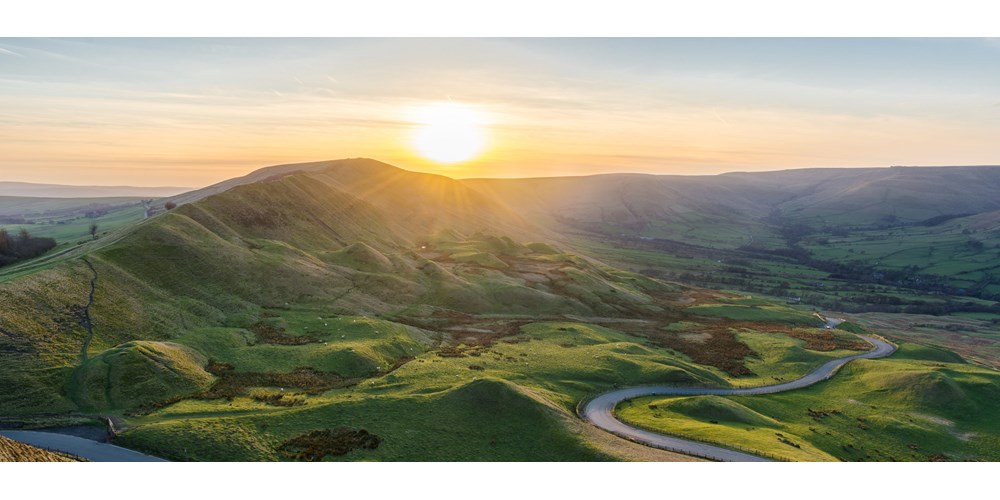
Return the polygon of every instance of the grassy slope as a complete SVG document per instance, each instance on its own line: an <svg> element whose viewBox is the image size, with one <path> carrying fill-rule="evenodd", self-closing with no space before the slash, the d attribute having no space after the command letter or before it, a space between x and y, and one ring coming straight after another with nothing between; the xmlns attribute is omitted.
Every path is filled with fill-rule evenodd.
<svg viewBox="0 0 1000 500"><path fill-rule="evenodd" d="M270 406L248 397L214 400L186 400L132 421L137 426L123 436L126 444L146 447L167 455L200 460L223 459L272 459L279 442L314 429L344 425L364 428L385 440L376 452L356 451L346 459L401 460L589 460L610 457L575 437L582 425L572 416L576 402L583 396L618 385L662 381L712 383L721 381L717 375L658 348L647 346L632 336L594 325L567 323L534 323L522 327L522 333L460 357L440 355L436 350L409 351L417 357L390 373L367 379L359 385L314 395L298 393L306 404L289 409ZM333 333L324 337L330 344L285 347L289 367L297 362L313 362L315 366L344 371L357 364L337 355L316 358L316 350L342 353L345 347L360 354L372 346L383 346L382 338L409 338L401 325L364 318L340 317L336 323L312 311L287 311L280 317L291 327L316 332L327 322ZM263 364L254 356L247 356L249 348L226 349L219 344L244 342L230 338L204 350L222 354L240 370L283 370L283 364ZM229 429L241 434L240 442L256 444L233 448ZM233 331L216 331L218 338ZM277 393L279 388L261 389Z"/></svg>
<svg viewBox="0 0 1000 500"><path fill-rule="evenodd" d="M68 396L84 411L132 408L138 407L207 389L216 378L204 370L207 361L202 353L171 342L133 341L103 351L77 368L67 388Z"/></svg>
<svg viewBox="0 0 1000 500"><path fill-rule="evenodd" d="M967 364L951 352L912 344L902 344L897 354L886 360L851 362L834 379L803 390L774 395L713 398L642 398L623 405L617 411L625 420L693 438L759 450L793 460L899 461L918 460L998 460L1000 425L993 419L983 417L1000 411L1000 376L994 371ZM798 447L785 443L782 439L795 443Z"/></svg>
<svg viewBox="0 0 1000 500"><path fill-rule="evenodd" d="M658 380L718 379L716 375L662 349L629 344L639 340L612 330L579 326L589 345L566 348L577 336L559 332L551 341L493 346L495 359L476 358L484 370L473 371L467 358L444 358L429 351L443 345L462 346L456 332L413 328L400 323L344 314L383 315L405 321L423 321L441 305L459 310L453 314L620 315L634 307L650 307L645 290L670 290L666 285L588 261L543 244L524 245L507 238L450 231L424 232L424 226L403 227L385 217L383 209L303 176L289 176L268 183L243 186L151 219L115 236L82 247L99 275L91 313L96 328L86 363L80 364L85 331L79 323L91 279L90 270L72 253L15 275L0 286L7 307L0 313L5 364L1 371L4 409L8 415L82 411L124 415L196 393L219 380L204 370L208 359L232 365L236 373L288 374L301 367L377 382L375 387L359 386L382 396L344 402L352 390L302 394L308 404L301 408L273 407L249 397L278 388L261 387L234 399L233 405L248 404L266 420L275 412L304 412L298 431L305 432L318 422L310 412L339 413L338 406L355 405L362 414L379 405L429 421L450 422L440 427L475 434L490 412L458 413L462 390L472 377L454 377L455 372L518 381L473 390L511 401L508 431L529 437L494 449L488 441L471 448L461 440L445 441L435 457L591 459L604 456L575 437L570 409L581 395L616 384ZM168 442L228 421L229 401L189 399L168 407L171 412L189 405L205 407L205 418L179 425L164 409L145 418L131 434L137 441L159 429L170 429ZM275 440L285 434L264 432L259 448L250 437L258 424L240 421L232 431L215 437L230 458L273 458ZM294 334L316 338L300 346L261 343L248 328L261 320ZM506 215L477 212L476 219L458 224L467 231ZM476 251L493 257L484 263L452 256ZM414 450L385 452L384 458L418 457ZM420 358L389 374L389 370L414 355ZM388 417L377 431L393 436ZM427 437L421 449L433 446L440 437ZM606 368L590 371L597 357ZM201 454L191 458L219 458L224 455ZM595 339L587 332L592 328L602 331Z"/></svg>
<svg viewBox="0 0 1000 500"><path fill-rule="evenodd" d="M331 390L318 395L298 394L305 406L288 409L272 407L246 396L230 400L186 400L132 421L137 426L123 436L124 442L179 458L202 459L272 459L279 442L317 428L342 425L363 428L385 439L378 451L354 451L345 459L458 460L491 459L589 460L598 456L592 446L570 440L567 433L577 433L581 424L572 417L575 406L582 397L617 386L654 383L699 384L726 384L725 378L716 370L703 368L686 361L684 356L648 344L641 339L609 328L575 322L544 322L524 325L519 335L506 337L491 346L472 349L463 357L444 356L434 349L418 353L415 359L392 372L366 380L356 387ZM391 338L406 335L398 325L363 318L341 317L335 322L318 310L280 311L280 319L297 333L306 331L356 349L379 339L371 331L375 330ZM467 408L444 396L482 380L499 380L527 397L512 407ZM203 350L226 354L237 370L280 369L283 365L264 365L255 356L246 356L244 341L231 330L217 330L213 347ZM333 348L309 345L285 348L289 355L301 351L302 360L316 360L314 352ZM501 439L506 435L523 435L540 444L532 446L518 439ZM835 354L824 353L815 355L810 367ZM491 422L488 433L482 430L485 420ZM558 428L544 422L562 422ZM780 355L777 349L764 356ZM325 358L325 362L336 363L336 358ZM218 344L238 346L230 350ZM331 336L324 328L336 329ZM241 436L236 444L231 436ZM503 395L490 396L504 401Z"/></svg>
<svg viewBox="0 0 1000 500"><path fill-rule="evenodd" d="M970 301L987 320L998 318L991 302L967 297L972 294L995 299L1000 290L995 278L997 262L997 203L993 191L1000 181L1000 168L904 168L856 170L823 169L683 178L667 176L616 175L572 178L467 180L468 184L499 194L510 206L564 234L585 253L629 269L702 286L733 288L771 294L779 299L796 296L817 307L861 311L875 303L901 301L904 306L920 306L925 312L940 308L957 311ZM872 264L880 272L905 270L908 279L873 279L869 272L843 280L801 261L766 252L801 252L800 247L789 249L781 231L805 223L810 229L800 243L816 259L832 263ZM887 224L915 224L933 217L964 213L978 213L929 227L918 225L885 229ZM929 275L943 276L943 283L953 287L943 292L926 288ZM740 249L749 244L754 252Z"/></svg>
<svg viewBox="0 0 1000 500"><path fill-rule="evenodd" d="M53 452L32 446L0 436L0 462L69 462L80 461L72 457L59 453Z"/></svg>
<svg viewBox="0 0 1000 500"><path fill-rule="evenodd" d="M606 457L581 438L571 410L581 397L619 385L660 382L709 384L748 383L795 376L839 352L819 353L802 349L795 340L765 329L736 333L759 357L746 360L757 375L736 379L715 368L699 366L641 330L630 336L628 324L603 327L590 322L650 317L648 328L675 321L681 305L676 287L584 259L548 245L527 245L478 231L515 226L514 232L533 232L501 207L483 203L444 178L420 178L418 197L406 192L405 174L381 172L375 191L337 173L287 176L264 183L247 185L181 208L84 247L100 276L92 314L97 328L88 363L77 369L84 331L73 314L87 294L90 272L71 252L0 284L0 297L12 305L0 312L0 348L14 361L0 369L0 400L10 414L90 410L129 414L155 399L191 395L216 380L195 368L204 358L231 365L234 372L283 376L305 366L338 376L361 378L357 386L312 392L299 387L254 386L230 399L186 399L133 420L123 442L181 459L275 459L280 441L318 428L343 424L365 428L386 439L378 450L353 452L346 459L589 459ZM784 326L814 322L810 315L765 301L749 303L719 298L684 305L735 324L749 319L778 321ZM541 444L485 438L481 430L491 414L464 406L467 400L504 400L504 433L538 439ZM297 345L273 345L256 339L251 329L259 320L315 341ZM123 375L150 388L149 395L112 390ZM283 393L304 405L286 407L269 405L264 397ZM485 207L464 218L468 206ZM392 213L409 213L403 225Z"/></svg>
<svg viewBox="0 0 1000 500"><path fill-rule="evenodd" d="M123 444L143 448L149 448L172 458L202 460L269 460L282 458L274 450L280 442L311 429L331 428L343 425L363 428L381 437L383 442L376 451L358 450L338 459L355 460L452 461L485 460L600 460L608 457L580 441L567 426L567 416L555 411L516 385L498 379L479 379L459 384L446 391L423 395L368 394L328 395L323 402L298 408L230 417L224 416L163 421L137 428L124 436ZM228 409L233 412L253 410L253 404L238 399ZM216 415L218 408L193 406L194 410Z"/></svg>

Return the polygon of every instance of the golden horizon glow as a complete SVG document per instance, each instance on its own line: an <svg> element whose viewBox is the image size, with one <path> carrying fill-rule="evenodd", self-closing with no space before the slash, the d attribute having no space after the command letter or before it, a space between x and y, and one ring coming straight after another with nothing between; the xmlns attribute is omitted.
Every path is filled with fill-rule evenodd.
<svg viewBox="0 0 1000 500"><path fill-rule="evenodd" d="M373 158L405 169L459 178L563 176L622 172L697 175L810 167L870 167L894 165L989 165L999 161L1000 67L994 64L1000 45L993 39L366 39L112 39L0 38L0 180L81 185L205 186L272 165L356 157Z"/></svg>
<svg viewBox="0 0 1000 500"><path fill-rule="evenodd" d="M413 130L412 145L420 156L436 162L448 164L464 162L473 159L483 151L486 141L485 119L481 112L468 105L455 102L441 102L422 106L413 112L417 127Z"/></svg>

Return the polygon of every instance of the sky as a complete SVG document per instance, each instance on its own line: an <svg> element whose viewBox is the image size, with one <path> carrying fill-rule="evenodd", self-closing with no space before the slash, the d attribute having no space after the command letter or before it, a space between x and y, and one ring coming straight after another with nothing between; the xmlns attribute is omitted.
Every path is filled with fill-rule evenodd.
<svg viewBox="0 0 1000 500"><path fill-rule="evenodd" d="M530 177L625 172L697 174L813 167L1000 164L1000 39L715 38L601 39L382 39L84 39L0 38L0 180L88 185L203 186L274 164L368 156L403 168L457 177ZM482 115L486 149L469 161L446 164L423 158L413 145L414 109L440 102L462 103Z"/></svg>

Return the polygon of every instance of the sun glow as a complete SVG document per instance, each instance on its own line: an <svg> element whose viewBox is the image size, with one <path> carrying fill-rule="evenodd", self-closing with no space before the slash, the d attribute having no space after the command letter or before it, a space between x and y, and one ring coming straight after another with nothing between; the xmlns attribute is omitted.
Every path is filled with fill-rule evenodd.
<svg viewBox="0 0 1000 500"><path fill-rule="evenodd" d="M485 117L474 108L464 104L452 102L429 104L414 111L414 121L418 124L413 133L412 144L420 155L430 160L442 163L456 163L470 160L482 151L486 143Z"/></svg>

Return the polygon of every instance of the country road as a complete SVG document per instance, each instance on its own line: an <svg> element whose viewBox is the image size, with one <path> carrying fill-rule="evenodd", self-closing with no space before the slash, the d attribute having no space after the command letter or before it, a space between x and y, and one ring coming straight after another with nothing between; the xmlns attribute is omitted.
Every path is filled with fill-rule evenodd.
<svg viewBox="0 0 1000 500"><path fill-rule="evenodd" d="M160 462L166 460L117 446L71 435L36 431L5 430L0 432L0 436L41 448L69 453L93 462Z"/></svg>
<svg viewBox="0 0 1000 500"><path fill-rule="evenodd" d="M656 433L629 426L616 419L613 414L614 406L623 401L639 397L661 395L749 395L777 393L802 388L832 377L841 366L854 359L874 359L891 355L896 348L883 340L867 336L859 336L875 346L871 351L829 361L801 378L781 384L748 388L716 388L649 386L634 387L607 392L589 401L581 410L581 416L596 426L612 433L649 446L721 461L768 461L762 457L725 448ZM96 462L133 462L164 461L159 458L116 446L70 435L35 431L0 430L2 436L38 447L69 453Z"/></svg>
<svg viewBox="0 0 1000 500"><path fill-rule="evenodd" d="M580 411L582 417L599 428L628 439L650 446L721 461L769 461L763 457L703 443L664 435L630 426L616 419L613 413L615 406L623 401L644 396L676 395L683 396L708 395L754 395L779 393L809 386L832 377L841 366L855 359L873 359L889 356L896 350L895 346L875 337L858 335L875 346L873 350L863 353L829 361L815 370L796 380L780 384L748 388L706 388L692 387L646 386L627 388L604 393L589 401Z"/></svg>

